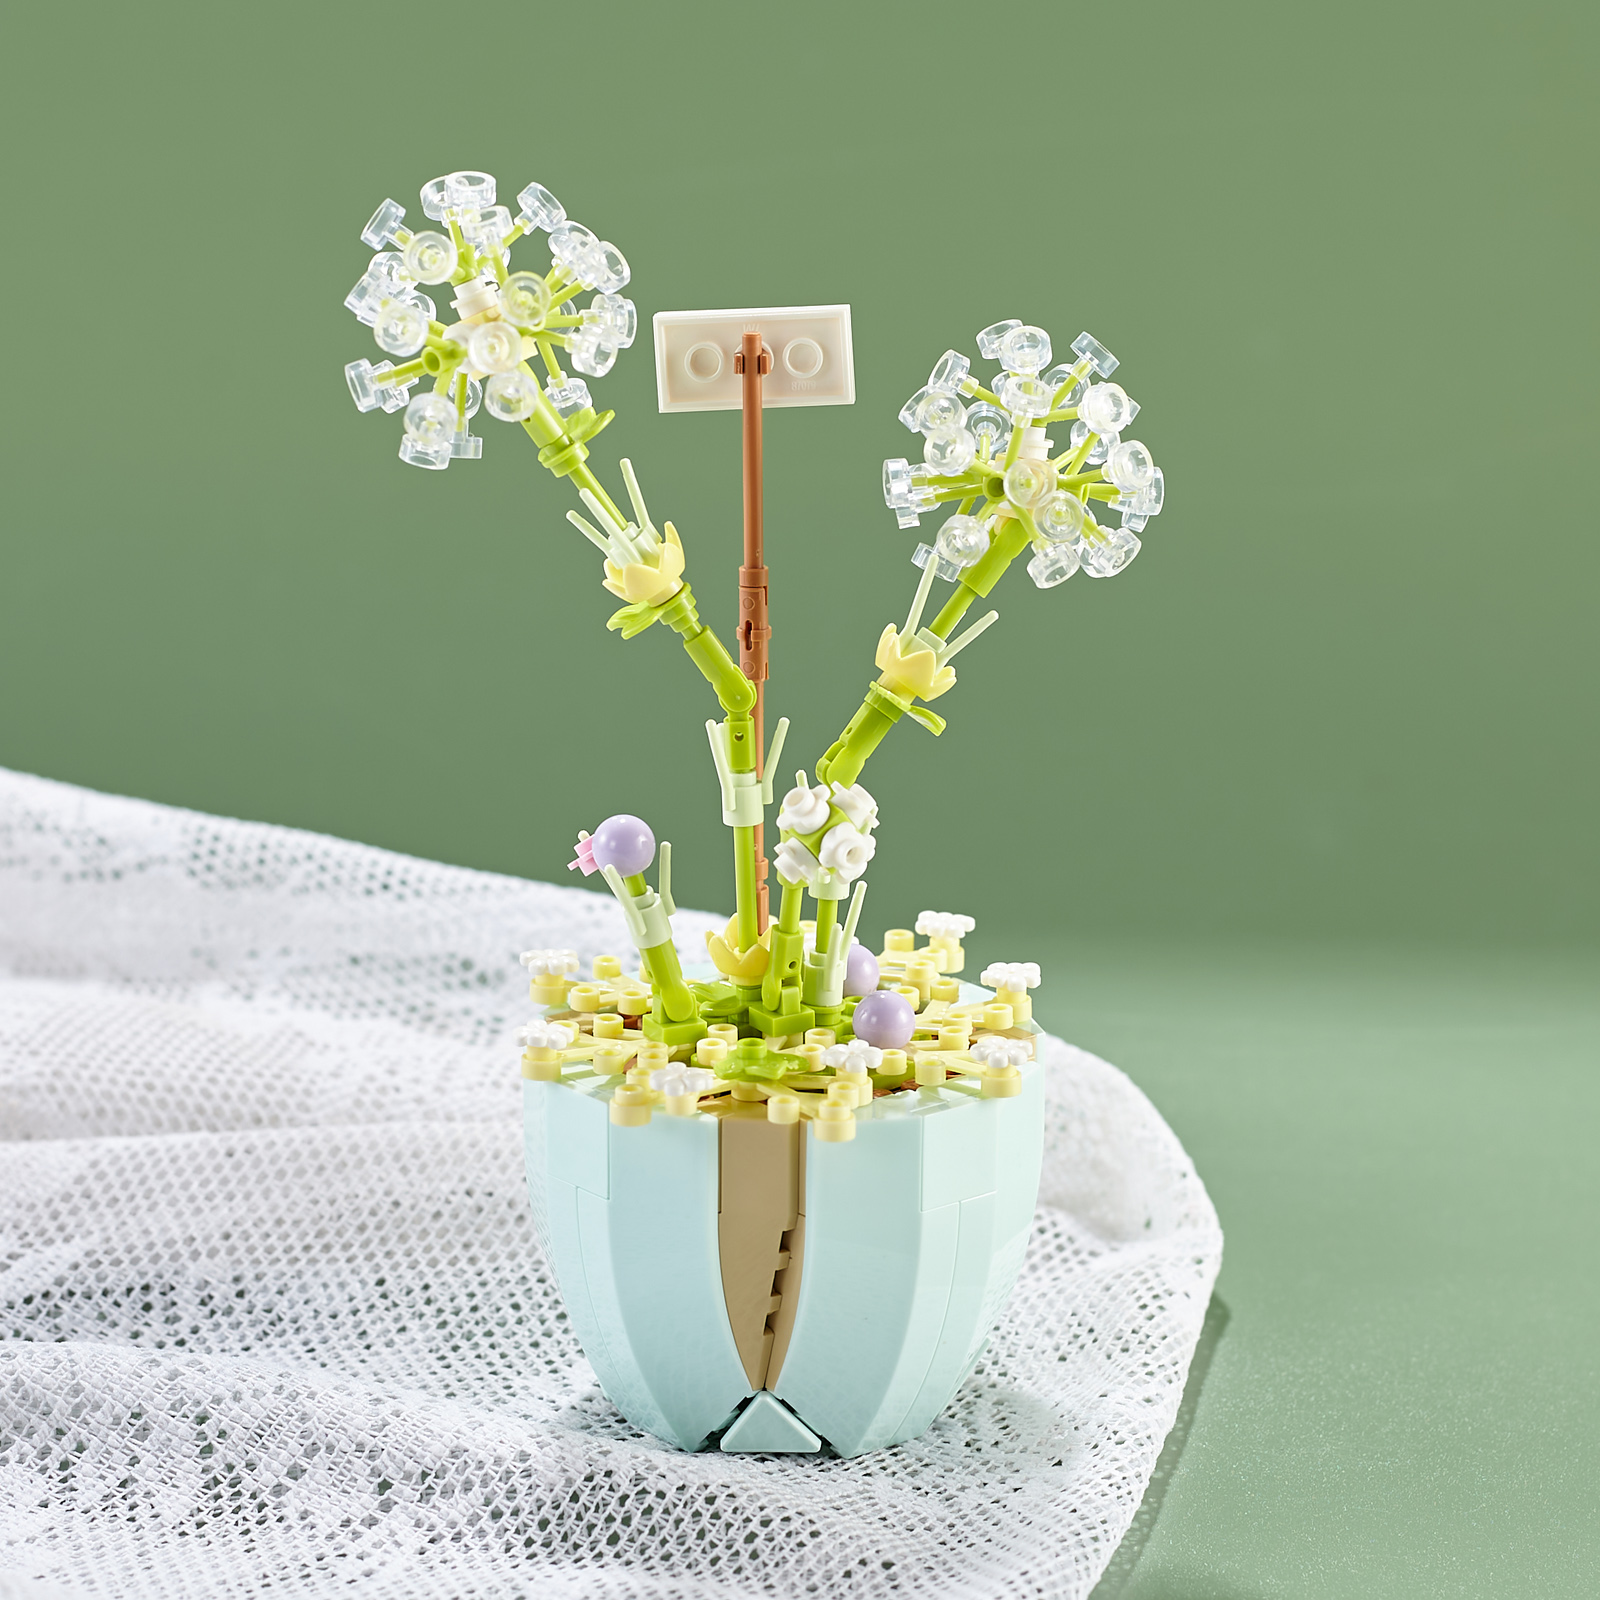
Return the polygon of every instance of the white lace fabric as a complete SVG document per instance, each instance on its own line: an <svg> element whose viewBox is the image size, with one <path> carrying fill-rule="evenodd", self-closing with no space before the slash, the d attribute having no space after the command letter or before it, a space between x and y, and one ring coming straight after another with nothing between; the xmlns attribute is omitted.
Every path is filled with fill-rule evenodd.
<svg viewBox="0 0 1600 1600"><path fill-rule="evenodd" d="M1174 1418L1221 1256L1217 1216L1184 1150L1147 1100L1115 1067L1051 1038L1044 1180L1028 1262L987 1353L948 1411L918 1441L855 1459L681 1453L628 1426L597 1389L533 1236L522 1176L517 1026L532 1013L516 952L539 945L627 953L622 921L608 896L439 865L303 832L197 814L0 772L0 1598L237 1596L490 1597L1068 1597L1088 1594L1131 1520ZM722 918L683 912L676 929L693 960Z"/></svg>

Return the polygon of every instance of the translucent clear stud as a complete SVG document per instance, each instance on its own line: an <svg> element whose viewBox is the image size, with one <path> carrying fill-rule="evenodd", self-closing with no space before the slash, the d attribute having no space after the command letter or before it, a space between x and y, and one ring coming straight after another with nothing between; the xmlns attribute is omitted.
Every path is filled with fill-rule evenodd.
<svg viewBox="0 0 1600 1600"><path fill-rule="evenodd" d="M1126 494L1134 493L1146 487L1153 481L1155 470L1153 459L1147 447L1138 440L1120 441L1109 450L1104 470L1104 476Z"/></svg>
<svg viewBox="0 0 1600 1600"><path fill-rule="evenodd" d="M403 266L413 279L421 283L436 284L447 282L455 271L458 259L456 247L452 239L434 231L422 231L411 236L402 253Z"/></svg>
<svg viewBox="0 0 1600 1600"><path fill-rule="evenodd" d="M1087 387L1087 378L1075 375L1072 366L1061 364L1043 374L1042 381L1058 392L1070 382L1072 386L1053 398L1053 407L1071 407L1077 405Z"/></svg>
<svg viewBox="0 0 1600 1600"><path fill-rule="evenodd" d="M989 550L989 536L984 524L972 516L959 513L950 517L941 528L936 541L936 549L941 561L950 564L960 571L976 563Z"/></svg>
<svg viewBox="0 0 1600 1600"><path fill-rule="evenodd" d="M996 381L995 390L997 397L1015 422L1021 424L1046 416L1050 411L1054 390L1036 376L1006 372Z"/></svg>
<svg viewBox="0 0 1600 1600"><path fill-rule="evenodd" d="M898 419L911 431L926 435L936 429L961 426L965 423L966 409L954 394L925 387L912 396L901 409Z"/></svg>
<svg viewBox="0 0 1600 1600"><path fill-rule="evenodd" d="M593 405L588 385L580 378L569 378L562 384L548 383L545 390L546 397L555 410L564 418Z"/></svg>
<svg viewBox="0 0 1600 1600"><path fill-rule="evenodd" d="M596 244L593 258L592 281L588 286L607 294L616 294L630 282L631 272L626 259L615 245L608 241L601 240Z"/></svg>
<svg viewBox="0 0 1600 1600"><path fill-rule="evenodd" d="M384 299L400 296L414 281L406 271L401 256L394 252L384 252L373 257L366 272L345 298L345 305L363 324L371 326Z"/></svg>
<svg viewBox="0 0 1600 1600"><path fill-rule="evenodd" d="M933 368L928 380L927 390L954 395L966 392L963 386L971 384L969 359L963 354L954 350L947 350Z"/></svg>
<svg viewBox="0 0 1600 1600"><path fill-rule="evenodd" d="M1087 358L1094 371L1103 378L1109 378L1119 364L1118 360L1086 330L1074 340L1071 349L1082 358Z"/></svg>
<svg viewBox="0 0 1600 1600"><path fill-rule="evenodd" d="M919 544L913 553L912 560L917 567L925 569L931 561L935 564L935 575L946 582L954 582L959 578L961 567L939 556L935 548L925 544Z"/></svg>
<svg viewBox="0 0 1600 1600"><path fill-rule="evenodd" d="M1130 514L1144 519L1160 513L1164 499L1164 476L1161 469L1157 468L1152 471L1150 482L1132 492L1124 490L1112 504L1110 508L1123 512L1125 525Z"/></svg>
<svg viewBox="0 0 1600 1600"><path fill-rule="evenodd" d="M463 236L481 250L497 249L512 230L513 220L510 211L504 206L491 206L463 216L460 225Z"/></svg>
<svg viewBox="0 0 1600 1600"><path fill-rule="evenodd" d="M618 352L617 347L608 341L607 330L593 324L584 324L571 331L568 342L568 352L572 365L576 370L589 376L600 377L606 375L614 365Z"/></svg>
<svg viewBox="0 0 1600 1600"><path fill-rule="evenodd" d="M447 440L442 446L422 446L409 434L403 434L398 454L402 462L432 470L445 470L451 461L451 443Z"/></svg>
<svg viewBox="0 0 1600 1600"><path fill-rule="evenodd" d="M403 231L402 225L405 214L404 208L391 198L386 198L375 212L361 233L362 242L375 250L383 250L387 245L396 242L398 234Z"/></svg>
<svg viewBox="0 0 1600 1600"><path fill-rule="evenodd" d="M1091 430L1102 435L1118 434L1132 419L1134 409L1125 391L1117 384L1108 382L1091 386L1086 392L1079 404L1079 419L1087 424Z"/></svg>
<svg viewBox="0 0 1600 1600"><path fill-rule="evenodd" d="M1079 556L1071 545L1058 542L1035 554L1027 564L1028 574L1038 589L1048 589L1065 582L1080 569Z"/></svg>
<svg viewBox="0 0 1600 1600"><path fill-rule="evenodd" d="M1010 417L996 406L983 402L969 408L966 418L966 426L982 444L987 439L988 453L991 458L1002 455L1008 443L1012 427Z"/></svg>
<svg viewBox="0 0 1600 1600"><path fill-rule="evenodd" d="M575 278L589 287L594 286L587 281L595 266L600 242L592 232L582 225L569 220L561 223L550 232L551 257L563 268L567 276Z"/></svg>
<svg viewBox="0 0 1600 1600"><path fill-rule="evenodd" d="M469 377L467 381L467 387L464 417L468 420L472 419L478 412L481 406L483 393L482 385L476 379Z"/></svg>
<svg viewBox="0 0 1600 1600"><path fill-rule="evenodd" d="M1137 555L1141 547L1141 542L1133 531L1125 528L1112 530L1100 529L1098 539L1085 541L1078 547L1083 571L1090 577L1105 577L1115 575L1124 569Z"/></svg>
<svg viewBox="0 0 1600 1600"><path fill-rule="evenodd" d="M496 182L492 174L476 171L458 171L447 176L445 180L445 199L447 206L459 212L480 211L494 206L496 201Z"/></svg>
<svg viewBox="0 0 1600 1600"><path fill-rule="evenodd" d="M909 505L913 484L912 471L909 461L904 458L886 459L883 465L883 488L885 503L892 509Z"/></svg>
<svg viewBox="0 0 1600 1600"><path fill-rule="evenodd" d="M372 325L375 339L379 346L389 354L403 358L412 356L422 349L428 336L430 319L422 306L412 299L390 298L383 302Z"/></svg>
<svg viewBox="0 0 1600 1600"><path fill-rule="evenodd" d="M420 192L420 202L425 215L435 221L446 221L446 187L449 179L442 177L430 181L423 186Z"/></svg>
<svg viewBox="0 0 1600 1600"><path fill-rule="evenodd" d="M925 438L924 461L936 473L942 476L955 476L965 471L977 457L977 439L963 426L951 425L933 429Z"/></svg>
<svg viewBox="0 0 1600 1600"><path fill-rule="evenodd" d="M448 396L435 392L429 392L418 396L409 403L405 411L404 425L407 436L413 439L419 447L433 449L443 445L447 450L456 430L457 422L456 406Z"/></svg>
<svg viewBox="0 0 1600 1600"><path fill-rule="evenodd" d="M1020 457L1006 470L1003 481L1006 498L1021 509L1030 509L1039 503L1056 488L1056 472L1050 462Z"/></svg>
<svg viewBox="0 0 1600 1600"><path fill-rule="evenodd" d="M459 429L451 440L450 453L452 459L480 459L482 455L483 441L481 437L471 434L463 421Z"/></svg>
<svg viewBox="0 0 1600 1600"><path fill-rule="evenodd" d="M503 422L518 422L530 416L536 407L538 388L536 380L523 370L495 373L489 377L484 387L484 406L490 416Z"/></svg>
<svg viewBox="0 0 1600 1600"><path fill-rule="evenodd" d="M468 358L472 366L485 373L507 372L519 366L522 359L522 334L518 328L502 319L473 326L468 337Z"/></svg>
<svg viewBox="0 0 1600 1600"><path fill-rule="evenodd" d="M1007 372L1023 374L1037 374L1051 362L1052 351L1050 337L1043 329L1030 325L1021 325L1011 330L999 340L996 355Z"/></svg>
<svg viewBox="0 0 1600 1600"><path fill-rule="evenodd" d="M637 314L635 305L630 299L614 293L602 293L596 295L582 315L585 324L593 324L603 330L607 342L621 349L629 348L635 340L637 328Z"/></svg>
<svg viewBox="0 0 1600 1600"><path fill-rule="evenodd" d="M518 194L519 216L527 231L540 231L549 232L566 220L566 214L563 206L550 192L537 182L531 182Z"/></svg>
<svg viewBox="0 0 1600 1600"><path fill-rule="evenodd" d="M348 387L358 411L364 413L378 409L381 403L377 379L378 370L363 358L346 365L344 369ZM380 366L392 371L392 363L385 362Z"/></svg>
<svg viewBox="0 0 1600 1600"><path fill-rule="evenodd" d="M404 410L411 398L410 387L417 381L414 377L405 385L389 385L379 388L380 404L383 411L389 414ZM389 363L381 363L379 368L374 368L375 375L384 367L388 367Z"/></svg>
<svg viewBox="0 0 1600 1600"><path fill-rule="evenodd" d="M976 336L980 355L986 359L994 359L998 356L1000 341L1013 330L1023 326L1019 319L1011 319L991 325Z"/></svg>
<svg viewBox="0 0 1600 1600"><path fill-rule="evenodd" d="M1075 495L1063 490L1055 490L1044 497L1034 511L1035 526L1044 538L1053 542L1071 542L1079 537L1088 519L1083 502Z"/></svg>
<svg viewBox="0 0 1600 1600"><path fill-rule="evenodd" d="M509 275L499 290L502 315L517 326L534 332L544 328L550 309L550 292L543 278L533 272L517 272Z"/></svg>
<svg viewBox="0 0 1600 1600"><path fill-rule="evenodd" d="M1126 528L1120 528L1107 533L1106 542L1112 553L1111 576L1126 569L1142 548L1142 543L1134 531Z"/></svg>

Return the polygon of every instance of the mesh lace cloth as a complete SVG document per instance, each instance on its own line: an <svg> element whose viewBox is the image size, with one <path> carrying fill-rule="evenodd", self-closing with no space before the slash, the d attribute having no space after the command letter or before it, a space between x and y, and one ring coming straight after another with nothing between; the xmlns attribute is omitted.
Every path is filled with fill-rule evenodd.
<svg viewBox="0 0 1600 1600"><path fill-rule="evenodd" d="M1045 1174L1030 1255L989 1351L946 1414L918 1441L856 1459L680 1453L629 1427L600 1394L533 1237L521 1169L517 1025L531 1014L516 952L531 945L626 950L610 897L419 861L323 836L186 812L0 772L0 1597L323 1595L394 1597L1080 1596L1092 1588L1134 1514L1176 1411L1221 1255L1218 1219L1182 1147L1143 1095L1113 1066L1051 1038ZM685 912L676 921L687 951L722 919Z"/></svg>

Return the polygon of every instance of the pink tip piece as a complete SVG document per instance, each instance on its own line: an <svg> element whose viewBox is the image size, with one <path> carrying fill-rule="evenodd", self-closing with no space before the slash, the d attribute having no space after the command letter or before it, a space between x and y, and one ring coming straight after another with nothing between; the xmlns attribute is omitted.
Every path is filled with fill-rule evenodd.
<svg viewBox="0 0 1600 1600"><path fill-rule="evenodd" d="M588 833L580 833L576 849L575 859L568 863L567 870L581 868L585 877L593 874L600 869L594 859L593 844Z"/></svg>

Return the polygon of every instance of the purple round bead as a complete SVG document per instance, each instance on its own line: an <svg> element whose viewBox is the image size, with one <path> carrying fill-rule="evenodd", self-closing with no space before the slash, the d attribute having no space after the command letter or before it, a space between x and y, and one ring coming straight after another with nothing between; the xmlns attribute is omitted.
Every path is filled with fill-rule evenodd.
<svg viewBox="0 0 1600 1600"><path fill-rule="evenodd" d="M862 998L855 1009L852 1024L856 1036L871 1046L882 1049L904 1049L911 1039L915 1024L915 1012L907 998L890 991L876 991Z"/></svg>
<svg viewBox="0 0 1600 1600"><path fill-rule="evenodd" d="M877 959L868 948L855 940L847 954L843 990L844 996L866 996L876 991L879 980L879 968Z"/></svg>
<svg viewBox="0 0 1600 1600"><path fill-rule="evenodd" d="M596 864L600 867L613 866L623 878L644 872L655 858L656 842L653 832L643 820L630 814L617 814L604 820L595 831L590 842Z"/></svg>

